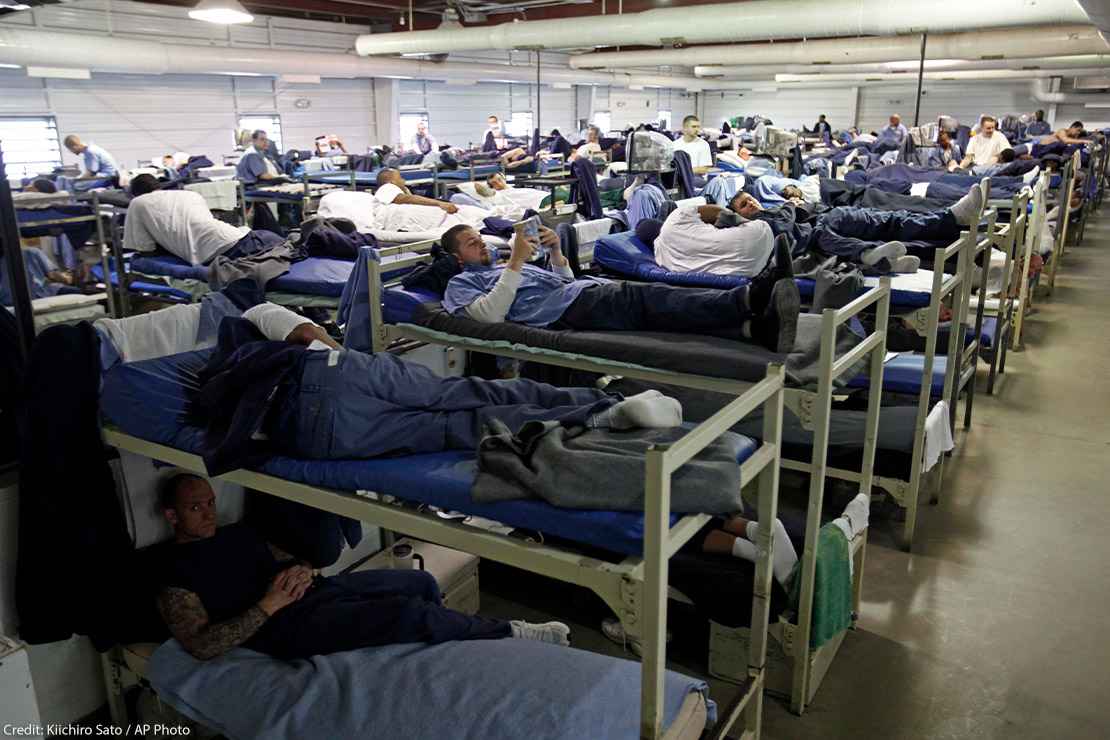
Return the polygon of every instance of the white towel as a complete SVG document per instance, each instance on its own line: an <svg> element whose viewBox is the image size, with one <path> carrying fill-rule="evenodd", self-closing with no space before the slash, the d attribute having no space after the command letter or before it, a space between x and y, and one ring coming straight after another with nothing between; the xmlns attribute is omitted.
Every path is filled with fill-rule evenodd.
<svg viewBox="0 0 1110 740"><path fill-rule="evenodd" d="M602 236L609 234L612 224L612 220L608 218L604 218L578 222L573 224L578 240L580 246L592 243Z"/></svg>
<svg viewBox="0 0 1110 740"><path fill-rule="evenodd" d="M937 462L944 453L955 449L949 421L949 408L946 400L937 403L928 416L925 423L925 445L923 465L923 472L928 472Z"/></svg>
<svg viewBox="0 0 1110 740"><path fill-rule="evenodd" d="M910 195L918 197L927 197L927 192L928 188L931 183L927 182L923 182L919 183L915 183L911 185Z"/></svg>
<svg viewBox="0 0 1110 740"><path fill-rule="evenodd" d="M192 183L185 185L184 189L196 192L202 195L209 209L214 210L235 211L238 204L237 181L231 180L224 180L210 182Z"/></svg>

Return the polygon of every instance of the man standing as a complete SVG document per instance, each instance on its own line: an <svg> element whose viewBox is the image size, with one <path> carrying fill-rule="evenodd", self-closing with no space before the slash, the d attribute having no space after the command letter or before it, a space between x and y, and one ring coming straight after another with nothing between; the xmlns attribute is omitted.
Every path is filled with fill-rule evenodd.
<svg viewBox="0 0 1110 740"><path fill-rule="evenodd" d="M694 174L705 174L713 165L712 156L708 142L700 137L701 125L699 118L694 115L688 115L683 120L683 136L673 143L674 152L683 151L689 155Z"/></svg>
<svg viewBox="0 0 1110 740"><path fill-rule="evenodd" d="M985 166L997 164L1000 154L1005 150L1011 148L1009 141L1001 132L997 131L997 120L990 116L983 116L980 122L980 129L979 134L971 138L968 144L964 159L960 163L961 169L966 169L976 166Z"/></svg>
<svg viewBox="0 0 1110 740"><path fill-rule="evenodd" d="M109 180L118 177L118 165L112 156L106 150L91 142L87 144L82 141L79 136L70 134L65 138L64 145L73 154L81 157L83 169L77 181L104 180ZM85 187L96 187L90 184Z"/></svg>
<svg viewBox="0 0 1110 740"><path fill-rule="evenodd" d="M831 125L827 122L825 114L821 114L814 128L814 132L820 135L825 135L827 134L831 136Z"/></svg>

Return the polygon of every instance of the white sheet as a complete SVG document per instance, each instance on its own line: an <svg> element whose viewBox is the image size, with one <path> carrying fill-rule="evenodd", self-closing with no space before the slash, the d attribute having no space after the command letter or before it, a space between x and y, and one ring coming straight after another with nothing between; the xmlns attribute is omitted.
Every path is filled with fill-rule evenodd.
<svg viewBox="0 0 1110 740"><path fill-rule="evenodd" d="M931 270L920 269L914 273L892 275L891 289L908 292L918 292L931 293L934 276ZM878 286L881 278L874 276L864 277L864 285L869 288Z"/></svg>
<svg viewBox="0 0 1110 740"><path fill-rule="evenodd" d="M932 183L926 182L925 182L911 184L910 196L921 197L926 197L928 187Z"/></svg>

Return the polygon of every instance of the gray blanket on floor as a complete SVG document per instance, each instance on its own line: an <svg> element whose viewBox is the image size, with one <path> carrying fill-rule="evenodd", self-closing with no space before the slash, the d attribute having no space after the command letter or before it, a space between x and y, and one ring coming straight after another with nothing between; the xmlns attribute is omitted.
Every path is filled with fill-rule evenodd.
<svg viewBox="0 0 1110 740"><path fill-rule="evenodd" d="M689 431L683 427L664 429L640 429L620 432L561 426L558 422L528 422L515 436L501 421L494 420L488 424L478 452L478 473L471 492L475 502L490 502L536 498L558 507L618 511L644 511L645 453L651 445L672 443ZM726 433L672 475L671 512L723 514L742 510L740 465L736 462L748 441L736 434Z"/></svg>

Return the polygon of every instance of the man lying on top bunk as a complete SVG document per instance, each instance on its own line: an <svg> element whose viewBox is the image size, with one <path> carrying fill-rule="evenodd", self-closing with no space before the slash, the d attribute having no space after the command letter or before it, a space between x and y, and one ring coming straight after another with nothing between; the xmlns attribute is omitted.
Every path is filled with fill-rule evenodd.
<svg viewBox="0 0 1110 740"><path fill-rule="evenodd" d="M1019 158L1037 159L1050 154L1067 157L1076 147L1092 143L1090 139L1080 138L1084 131L1084 124L1080 121L1075 121L1069 126L1043 136L1028 144L1021 144L1012 148Z"/></svg>
<svg viewBox="0 0 1110 740"><path fill-rule="evenodd" d="M514 221L523 220L526 210L538 210L549 204L551 195L547 190L535 188L518 187L508 184L503 174L495 173L488 177L484 183L474 183L474 195L462 192L452 195L451 202L457 205L467 205L485 209L495 215Z"/></svg>
<svg viewBox="0 0 1110 740"><path fill-rule="evenodd" d="M982 208L982 192L975 186L958 202L950 208L935 213L920 213L837 206L815 216L797 194L780 207L764 209L749 193L737 193L727 209L716 206L684 207L673 212L654 235L645 221L637 230L638 237L654 249L657 262L668 270L746 275L761 254L762 244L771 234L788 239L791 254L798 256L811 252L853 262L881 272L912 273L920 267L920 258L907 254L906 241L952 242Z"/></svg>
<svg viewBox="0 0 1110 740"><path fill-rule="evenodd" d="M160 487L159 504L174 532L173 539L155 550L158 610L170 632L196 659L209 660L240 646L286 660L322 655L373 646L419 642L434 644L456 640L500 639L510 637L569 645L569 627L557 622L534 624L473 616L444 607L435 578L423 571L367 571L325 578L267 541L248 525L217 526L216 494L206 479L180 471L169 476Z"/></svg>
<svg viewBox="0 0 1110 740"><path fill-rule="evenodd" d="M476 229L459 225L447 231L441 239L442 248L457 259L464 271L448 280L443 301L446 310L484 323L513 322L536 327L568 328L572 330L694 332L740 329L742 336L782 354L793 350L801 296L792 278L790 254L783 246L781 259L769 265L747 285L728 290L684 288L655 283L616 282L594 277L575 279L554 232L542 227L538 239L517 231L507 266L495 266ZM528 264L540 245L550 251L551 271Z"/></svg>
<svg viewBox="0 0 1110 740"><path fill-rule="evenodd" d="M143 252L154 252L160 247L192 265L207 264L218 256L234 259L264 251L283 242L284 238L270 231L252 230L246 226L236 227L214 217L200 193L184 190L160 190L157 179L147 173L133 179L130 188L133 198L129 205L124 230L124 249Z"/></svg>

